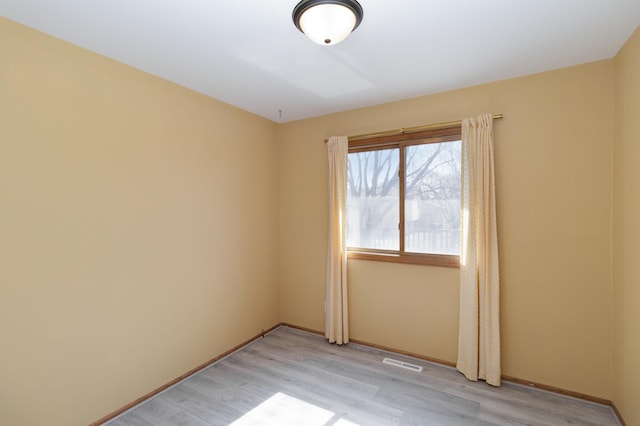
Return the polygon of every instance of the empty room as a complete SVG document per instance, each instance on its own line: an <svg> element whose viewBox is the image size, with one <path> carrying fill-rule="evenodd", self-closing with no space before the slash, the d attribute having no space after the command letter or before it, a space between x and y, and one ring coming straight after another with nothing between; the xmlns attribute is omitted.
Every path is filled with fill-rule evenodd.
<svg viewBox="0 0 640 426"><path fill-rule="evenodd" d="M640 3L636 0L425 1L421 0L151 1L1 0L0 5L0 425L489 425L640 425L640 215Z"/></svg>

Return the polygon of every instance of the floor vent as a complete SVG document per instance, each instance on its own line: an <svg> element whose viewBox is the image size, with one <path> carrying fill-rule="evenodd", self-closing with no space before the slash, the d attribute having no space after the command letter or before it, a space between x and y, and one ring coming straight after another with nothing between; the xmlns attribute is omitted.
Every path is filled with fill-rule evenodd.
<svg viewBox="0 0 640 426"><path fill-rule="evenodd" d="M424 367L408 363L393 359L389 358L383 358L383 363L403 368L413 371L418 372L422 372L423 368Z"/></svg>

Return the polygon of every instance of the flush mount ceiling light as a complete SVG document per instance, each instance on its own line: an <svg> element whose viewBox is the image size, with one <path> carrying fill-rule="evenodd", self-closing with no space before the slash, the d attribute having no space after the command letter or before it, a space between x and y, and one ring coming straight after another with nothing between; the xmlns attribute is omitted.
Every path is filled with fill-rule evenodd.
<svg viewBox="0 0 640 426"><path fill-rule="evenodd" d="M293 20L297 28L313 41L319 44L326 45L333 45L338 43L345 39L350 33L358 27L362 20L363 16L363 10L360 4L354 0L303 0L298 3L294 9L292 14Z"/></svg>

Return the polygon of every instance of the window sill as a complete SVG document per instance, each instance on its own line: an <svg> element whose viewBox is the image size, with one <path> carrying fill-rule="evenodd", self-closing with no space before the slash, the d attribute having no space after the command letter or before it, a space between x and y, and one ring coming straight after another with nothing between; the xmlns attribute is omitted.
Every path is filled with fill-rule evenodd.
<svg viewBox="0 0 640 426"><path fill-rule="evenodd" d="M379 251L368 251L348 250L347 254L349 259L377 261L396 263L426 265L446 267L459 268L460 264L460 259L459 255L427 254L407 253L403 253Z"/></svg>

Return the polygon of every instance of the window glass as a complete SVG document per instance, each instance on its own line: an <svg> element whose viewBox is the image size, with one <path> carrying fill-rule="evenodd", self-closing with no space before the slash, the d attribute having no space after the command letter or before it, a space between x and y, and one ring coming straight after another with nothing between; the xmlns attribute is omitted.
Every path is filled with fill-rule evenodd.
<svg viewBox="0 0 640 426"><path fill-rule="evenodd" d="M373 249L390 250L400 250L400 240L398 228L399 224L399 149L394 149L379 149L370 151L350 153L348 157L347 233L347 246Z"/></svg>
<svg viewBox="0 0 640 426"><path fill-rule="evenodd" d="M405 148L405 244L405 251L417 253L450 254L459 254L460 226L460 166L461 162L460 141L453 141L409 146Z"/></svg>

